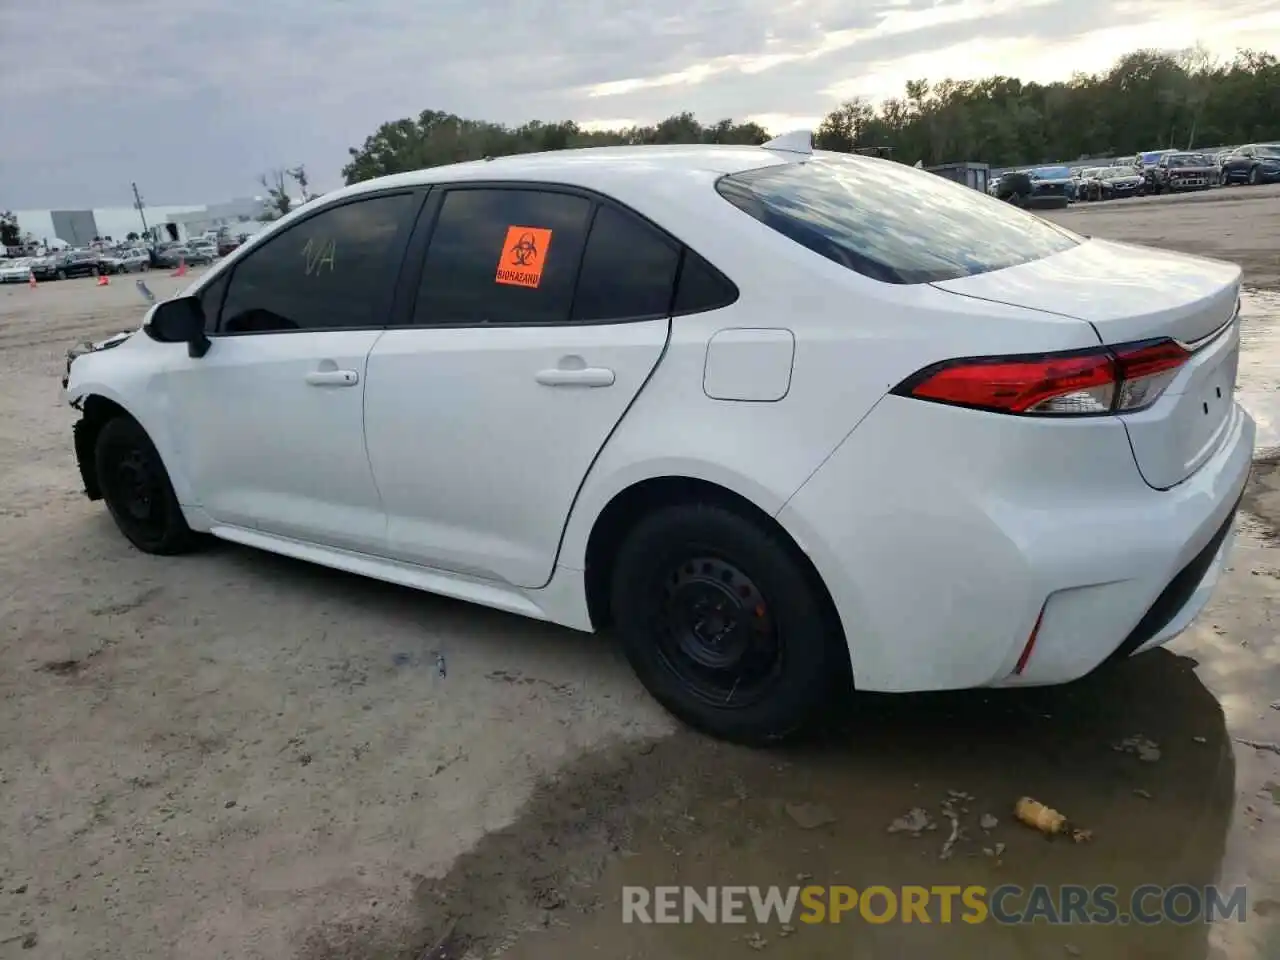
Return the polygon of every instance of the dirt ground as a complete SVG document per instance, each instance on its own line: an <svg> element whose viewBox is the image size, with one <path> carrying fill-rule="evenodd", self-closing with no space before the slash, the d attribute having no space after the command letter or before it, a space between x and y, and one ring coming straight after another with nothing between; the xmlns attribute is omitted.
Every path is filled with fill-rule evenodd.
<svg viewBox="0 0 1280 960"><path fill-rule="evenodd" d="M591 637L231 546L172 561L138 555L80 490L58 378L65 349L77 340L135 326L144 304L130 277L103 288L87 279L0 290L0 958L269 958L273 960L438 960L500 953L516 960L773 957L803 960L930 957L1038 960L1058 957L1271 960L1280 955L1280 754L1245 744L1280 740L1280 490L1280 294L1263 288L1248 296L1240 395L1261 423L1259 459L1232 566L1208 612L1176 643L1067 688L849 700L812 743L755 753L714 743L676 727L640 689L608 638ZM880 884L1248 884L1247 922L1181 926L830 925L817 927L623 926L619 904L622 884L793 884ZM1280 287L1280 190L1238 188L1197 197L1089 205L1053 215L1078 231L1214 253L1241 261L1254 287ZM1094 832L1091 843L1050 842L1012 822L1010 807L1024 793L1054 805ZM943 830L890 834L889 823L920 806ZM951 792L963 831L950 859L940 859ZM1116 746L1139 734L1159 745L1145 760ZM180 283L152 273L146 283L162 297Z"/></svg>

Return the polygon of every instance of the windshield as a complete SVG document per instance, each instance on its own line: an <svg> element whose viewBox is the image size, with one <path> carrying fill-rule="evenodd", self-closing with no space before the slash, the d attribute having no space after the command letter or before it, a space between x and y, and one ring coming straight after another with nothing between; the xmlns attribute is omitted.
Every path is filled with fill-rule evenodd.
<svg viewBox="0 0 1280 960"><path fill-rule="evenodd" d="M721 177L716 186L721 195L744 212L797 243L853 271L886 283L907 284L934 282L984 273L1040 259L1078 245L1073 235L986 194L938 176L889 161L818 152L811 161L776 165Z"/></svg>
<svg viewBox="0 0 1280 960"><path fill-rule="evenodd" d="M1105 178L1135 177L1137 174L1133 168L1123 167L1118 166L1105 169L1099 175Z"/></svg>
<svg viewBox="0 0 1280 960"><path fill-rule="evenodd" d="M1200 166L1206 166L1210 165L1209 159L1201 154L1180 154L1171 156L1168 158L1168 166L1173 167Z"/></svg>
<svg viewBox="0 0 1280 960"><path fill-rule="evenodd" d="M1030 175L1036 179L1068 179L1070 175L1067 167L1038 167L1030 171Z"/></svg>
<svg viewBox="0 0 1280 960"><path fill-rule="evenodd" d="M1255 154L1260 157L1280 159L1280 144L1265 144L1259 145L1255 148Z"/></svg>

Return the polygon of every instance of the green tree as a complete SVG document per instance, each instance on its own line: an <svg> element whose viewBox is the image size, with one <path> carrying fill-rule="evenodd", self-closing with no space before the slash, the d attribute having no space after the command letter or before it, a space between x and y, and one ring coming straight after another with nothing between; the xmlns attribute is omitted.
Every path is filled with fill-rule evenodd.
<svg viewBox="0 0 1280 960"><path fill-rule="evenodd" d="M18 246L21 242L21 232L16 214L7 210L0 213L0 246Z"/></svg>
<svg viewBox="0 0 1280 960"><path fill-rule="evenodd" d="M841 151L888 152L906 164L974 160L1001 166L1127 155L1154 148L1228 145L1280 137L1280 64L1272 53L1242 49L1228 63L1220 63L1199 47L1181 51L1137 50L1121 57L1110 69L1042 85L1000 75L972 81L916 79L906 84L902 95L875 106L858 97L841 104L823 119L814 136L816 147ZM441 164L528 152L611 145L699 143L718 144L759 144L770 136L757 124L721 120L705 127L689 112L676 113L658 123L613 130L584 130L572 122L531 121L515 128L429 109L416 116L383 123L351 154L342 174L347 183Z"/></svg>

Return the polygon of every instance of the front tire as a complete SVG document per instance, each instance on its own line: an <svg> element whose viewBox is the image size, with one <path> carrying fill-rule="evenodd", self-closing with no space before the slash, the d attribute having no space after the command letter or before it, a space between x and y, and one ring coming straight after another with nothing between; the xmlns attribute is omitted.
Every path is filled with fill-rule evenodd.
<svg viewBox="0 0 1280 960"><path fill-rule="evenodd" d="M667 710L694 728L729 741L750 744L774 743L800 731L829 703L839 681L849 682L847 651L824 597L797 551L780 532L718 504L694 503L665 507L642 519L625 539L617 555L611 589L612 611L626 656L642 683Z"/></svg>
<svg viewBox="0 0 1280 960"><path fill-rule="evenodd" d="M133 545L146 554L171 555L187 552L197 545L197 538L186 522L159 454L143 428L131 418L121 416L107 422L100 430L95 445L95 469L104 500L118 528Z"/></svg>

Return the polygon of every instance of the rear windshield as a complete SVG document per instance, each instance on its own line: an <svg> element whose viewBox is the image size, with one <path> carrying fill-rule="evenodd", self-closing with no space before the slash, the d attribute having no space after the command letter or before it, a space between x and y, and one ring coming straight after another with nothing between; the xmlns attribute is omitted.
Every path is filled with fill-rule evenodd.
<svg viewBox="0 0 1280 960"><path fill-rule="evenodd" d="M744 212L803 246L858 273L883 282L901 284L936 282L984 273L1037 260L1076 246L1079 241L1072 235L1005 202L939 176L890 161L822 153L804 162L782 164L721 177L716 187L722 196Z"/></svg>

